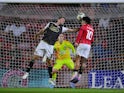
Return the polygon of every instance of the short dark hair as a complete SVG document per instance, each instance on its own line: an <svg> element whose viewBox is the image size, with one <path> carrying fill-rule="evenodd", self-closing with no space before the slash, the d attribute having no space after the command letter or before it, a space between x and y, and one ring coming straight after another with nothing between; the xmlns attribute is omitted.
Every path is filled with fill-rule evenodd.
<svg viewBox="0 0 124 93"><path fill-rule="evenodd" d="M91 20L90 17L86 16L87 17L83 17L82 20L86 22L87 24L91 24Z"/></svg>
<svg viewBox="0 0 124 93"><path fill-rule="evenodd" d="M61 16L57 18L59 19L64 18L65 20L65 17Z"/></svg>

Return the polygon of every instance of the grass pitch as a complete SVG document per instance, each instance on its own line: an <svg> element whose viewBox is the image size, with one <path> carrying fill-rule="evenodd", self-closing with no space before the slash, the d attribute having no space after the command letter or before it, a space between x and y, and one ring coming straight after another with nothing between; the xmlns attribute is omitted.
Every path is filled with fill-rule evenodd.
<svg viewBox="0 0 124 93"><path fill-rule="evenodd" d="M0 93L124 93L124 89L78 89L64 88L56 88L52 89L46 88L0 88Z"/></svg>

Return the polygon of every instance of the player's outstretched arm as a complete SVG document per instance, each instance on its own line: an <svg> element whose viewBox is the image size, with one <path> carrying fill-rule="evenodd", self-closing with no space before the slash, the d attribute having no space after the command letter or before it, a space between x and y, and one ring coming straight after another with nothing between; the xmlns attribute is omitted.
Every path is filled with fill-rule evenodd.
<svg viewBox="0 0 124 93"><path fill-rule="evenodd" d="M66 31L69 32L75 32L79 31L79 28L70 29L70 28Z"/></svg>
<svg viewBox="0 0 124 93"><path fill-rule="evenodd" d="M73 51L71 52L75 54L76 51L74 47L71 42L67 41L67 42L68 47Z"/></svg>
<svg viewBox="0 0 124 93"><path fill-rule="evenodd" d="M37 34L36 32L34 39L35 37L35 41L38 37L38 36L43 34L45 30L46 29L41 29Z"/></svg>

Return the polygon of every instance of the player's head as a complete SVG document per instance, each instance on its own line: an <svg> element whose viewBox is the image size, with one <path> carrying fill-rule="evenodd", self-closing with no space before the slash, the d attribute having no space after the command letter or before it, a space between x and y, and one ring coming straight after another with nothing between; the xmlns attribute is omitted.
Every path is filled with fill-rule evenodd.
<svg viewBox="0 0 124 93"><path fill-rule="evenodd" d="M59 42L63 42L64 38L64 34L60 34L58 38L58 40Z"/></svg>
<svg viewBox="0 0 124 93"><path fill-rule="evenodd" d="M65 18L63 17L59 17L57 21L57 22L59 25L63 25L65 22Z"/></svg>
<svg viewBox="0 0 124 93"><path fill-rule="evenodd" d="M84 16L81 20L82 24L84 23L85 24L91 24L91 20L87 15L85 18Z"/></svg>

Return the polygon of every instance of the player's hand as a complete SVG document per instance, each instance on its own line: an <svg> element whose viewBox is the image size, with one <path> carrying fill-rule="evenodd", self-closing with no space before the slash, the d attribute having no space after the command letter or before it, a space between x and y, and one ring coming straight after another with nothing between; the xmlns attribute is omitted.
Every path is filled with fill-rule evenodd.
<svg viewBox="0 0 124 93"><path fill-rule="evenodd" d="M75 47L76 47L80 44L77 43L75 43Z"/></svg>
<svg viewBox="0 0 124 93"><path fill-rule="evenodd" d="M73 58L74 63L76 60L76 54Z"/></svg>
<svg viewBox="0 0 124 93"><path fill-rule="evenodd" d="M37 40L38 36L37 33L34 37L34 40Z"/></svg>
<svg viewBox="0 0 124 93"><path fill-rule="evenodd" d="M74 30L77 32L77 30L78 32L80 28L75 28Z"/></svg>

